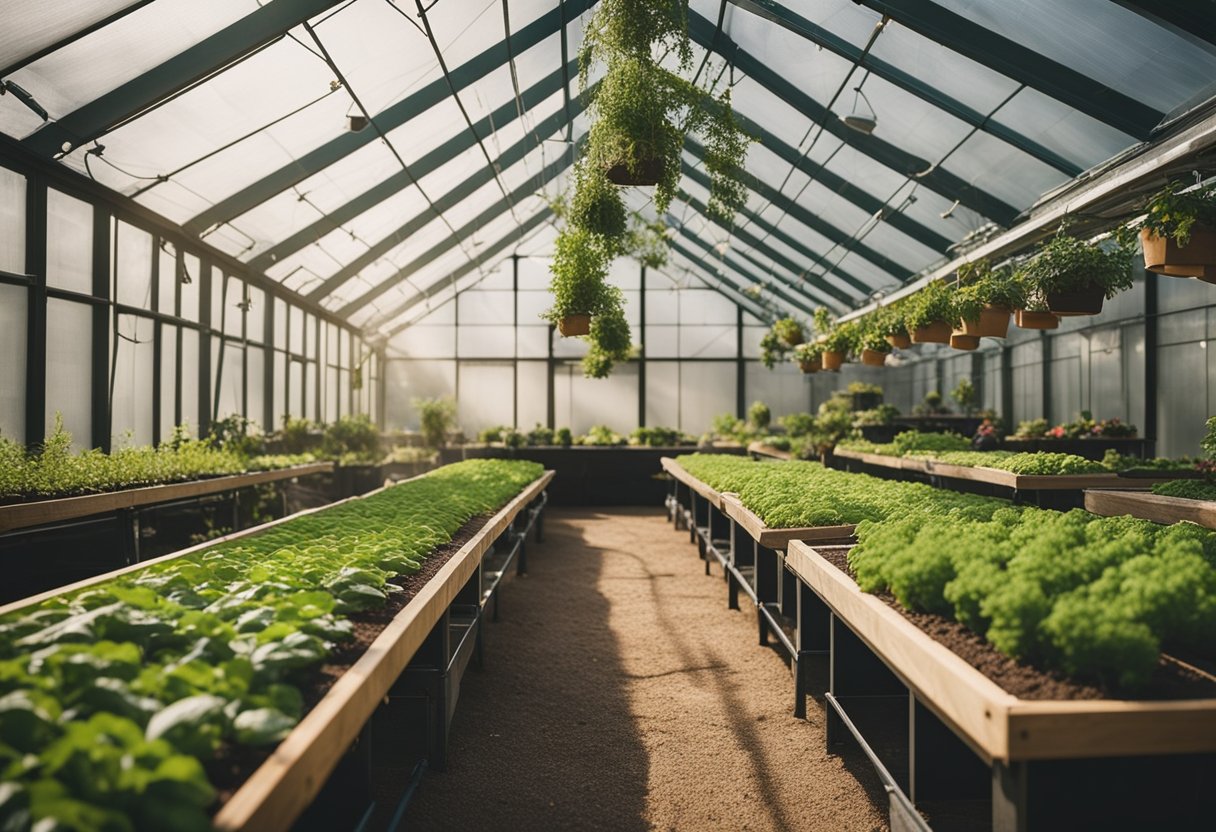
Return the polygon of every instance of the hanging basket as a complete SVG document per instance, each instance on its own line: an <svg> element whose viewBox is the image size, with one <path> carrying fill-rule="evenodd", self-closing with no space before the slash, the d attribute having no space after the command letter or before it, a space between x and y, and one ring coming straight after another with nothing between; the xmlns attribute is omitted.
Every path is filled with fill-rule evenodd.
<svg viewBox="0 0 1216 832"><path fill-rule="evenodd" d="M885 336L885 340L894 348L899 349L909 349L912 345L912 341L910 337L906 332L901 334L890 334Z"/></svg>
<svg viewBox="0 0 1216 832"><path fill-rule="evenodd" d="M1049 330L1059 328L1059 318L1050 312L1018 310L1015 313L1015 322L1017 326L1024 329Z"/></svg>
<svg viewBox="0 0 1216 832"><path fill-rule="evenodd" d="M881 367L885 365L885 361L888 354L889 353L870 349L863 349L861 355L861 363L866 366L877 367Z"/></svg>
<svg viewBox="0 0 1216 832"><path fill-rule="evenodd" d="M804 343L805 337L800 329L797 334L789 338L783 336L778 338L781 344L791 349Z"/></svg>
<svg viewBox="0 0 1216 832"><path fill-rule="evenodd" d="M558 323L558 327L560 334L564 337L584 336L590 333L591 316L588 314L573 314L561 318Z"/></svg>
<svg viewBox="0 0 1216 832"><path fill-rule="evenodd" d="M823 368L822 358L819 357L814 359L799 362L799 366L802 373L807 374L812 374L817 372Z"/></svg>
<svg viewBox="0 0 1216 832"><path fill-rule="evenodd" d="M824 351L821 357L823 370L839 370L846 357L846 353L842 351Z"/></svg>
<svg viewBox="0 0 1216 832"><path fill-rule="evenodd" d="M620 161L608 167L606 174L609 181L619 186L655 186L662 178L665 167L663 158L646 158L638 160L636 172L631 172L628 165L624 161Z"/></svg>
<svg viewBox="0 0 1216 832"><path fill-rule="evenodd" d="M1170 237L1159 237L1146 228L1141 230L1140 238L1143 248L1146 270L1163 275L1175 277L1194 277L1209 283L1216 283L1216 229L1209 226L1194 225L1187 246L1180 246Z"/></svg>
<svg viewBox="0 0 1216 832"><path fill-rule="evenodd" d="M910 332L910 341L915 344L934 343L947 344L950 340L952 328L944 322L938 321L922 327L917 327Z"/></svg>
<svg viewBox="0 0 1216 832"><path fill-rule="evenodd" d="M978 337L984 337L1005 338L1009 327L1011 310L1006 307L992 306L985 306L981 311L977 320L963 320L961 328L963 334Z"/></svg>
<svg viewBox="0 0 1216 832"><path fill-rule="evenodd" d="M1046 292L1045 297L1050 312L1058 316L1071 316L1098 315L1102 310L1105 297L1105 293L1102 287L1091 285L1079 290L1056 292Z"/></svg>
<svg viewBox="0 0 1216 832"><path fill-rule="evenodd" d="M969 351L977 349L980 344L980 337L965 334L960 331L956 331L949 337L949 345L956 350Z"/></svg>

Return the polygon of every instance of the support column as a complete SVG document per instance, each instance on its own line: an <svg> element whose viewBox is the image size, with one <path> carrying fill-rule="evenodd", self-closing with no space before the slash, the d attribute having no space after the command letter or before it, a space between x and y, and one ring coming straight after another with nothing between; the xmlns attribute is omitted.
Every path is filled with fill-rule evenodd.
<svg viewBox="0 0 1216 832"><path fill-rule="evenodd" d="M102 301L93 306L92 318L93 332L91 410L92 446L110 452L111 416L109 394L111 331L111 212L99 204L95 204L93 210L93 295Z"/></svg>
<svg viewBox="0 0 1216 832"><path fill-rule="evenodd" d="M646 427L646 293L646 283L647 275L646 268L643 264L640 269L639 314L639 332L641 340L639 348L638 369L638 417L637 422L639 427Z"/></svg>
<svg viewBox="0 0 1216 832"><path fill-rule="evenodd" d="M1148 442L1146 457L1156 456L1156 447L1158 427L1158 360L1159 320L1158 278L1145 274L1145 308L1144 319L1145 323L1144 372L1145 396L1144 435ZM1124 362L1127 362L1127 354L1124 350Z"/></svg>
<svg viewBox="0 0 1216 832"><path fill-rule="evenodd" d="M736 418L743 419L747 416L746 393L745 389L746 373L746 365L744 355L744 313L742 307L736 307L737 314L736 329L736 383L737 387L736 400Z"/></svg>
<svg viewBox="0 0 1216 832"><path fill-rule="evenodd" d="M27 315L26 392L25 440L31 447L40 444L45 437L46 411L46 320L47 311L46 266L47 194L45 179L39 174L30 174L27 179L26 195L25 271L31 280L28 292Z"/></svg>

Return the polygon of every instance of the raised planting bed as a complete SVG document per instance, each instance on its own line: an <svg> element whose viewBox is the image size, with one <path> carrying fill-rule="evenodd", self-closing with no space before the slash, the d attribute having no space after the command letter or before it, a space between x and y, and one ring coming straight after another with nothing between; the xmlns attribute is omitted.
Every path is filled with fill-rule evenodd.
<svg viewBox="0 0 1216 832"><path fill-rule="evenodd" d="M666 482L659 477L661 458L694 451L691 447L659 448L631 446L537 446L512 449L499 446L466 446L441 449L441 461L445 464L466 458L501 458L532 460L557 473L563 487L552 495L554 505L581 506L654 506L664 499L667 489ZM708 452L739 455L747 453L743 446L733 445L704 449Z"/></svg>
<svg viewBox="0 0 1216 832"><path fill-rule="evenodd" d="M334 467L332 462L320 462L279 469L216 477L191 481L54 499L0 505L0 532L4 532L128 509L135 509L152 505L225 492L267 483L332 472Z"/></svg>
<svg viewBox="0 0 1216 832"><path fill-rule="evenodd" d="M1097 461L1101 461L1108 450L1114 450L1123 455L1147 458L1152 456L1152 440L1140 438L1105 438L1099 437L1068 439L1037 438L1033 439L1019 439L1012 437L1006 437L1001 445L1004 450L1019 452L1048 452L1073 454Z"/></svg>
<svg viewBox="0 0 1216 832"><path fill-rule="evenodd" d="M830 744L855 740L871 759L890 794L893 827L897 819L908 828L1022 830L1201 828L1210 823L1209 787L1216 770L1216 678L1164 659L1158 674L1170 680L1149 688L1162 698L1111 699L1089 686L1015 663L954 622L934 615L906 613L893 599L863 592L849 572L846 548L824 548L793 541L784 563L811 597L803 597L798 624L816 651L827 653L826 674L814 683L823 693Z"/></svg>
<svg viewBox="0 0 1216 832"><path fill-rule="evenodd" d="M1167 525L1183 521L1195 523L1210 529L1216 529L1216 501L1190 499L1159 495L1141 491L1108 490L1087 489L1084 494L1085 509L1093 513L1106 516L1130 515L1134 517Z"/></svg>
<svg viewBox="0 0 1216 832"><path fill-rule="evenodd" d="M59 781L63 799L40 787L25 793L19 767L11 783L31 799L35 817L84 812L90 828L195 829L219 806L209 822L219 829L289 829L338 768L344 773L324 803L310 808L311 828L353 828L367 809L370 792L363 743L351 750L378 705L394 690L434 697L435 683L419 684L418 671L439 682L437 703L411 731L376 739L393 749L422 736L430 761L442 766L442 744L461 673L479 642L481 611L511 558L523 559L523 536L538 517L552 473L539 468L469 463L392 486L324 509L309 511L202 546L0 608L0 663L8 669L0 685L0 734L17 753L36 755L58 749L36 772L40 782ZM135 789L141 778L114 781L117 759L146 736L164 742L137 754L152 784L163 783L169 803L153 799L159 786ZM76 715L66 729L50 716L69 705ZM422 647L424 665L402 676ZM27 670L25 658L37 652L38 672ZM83 758L61 756L79 742ZM496 552L489 570L482 564L491 549ZM75 665L89 671L65 675ZM65 769L52 760L73 760Z"/></svg>

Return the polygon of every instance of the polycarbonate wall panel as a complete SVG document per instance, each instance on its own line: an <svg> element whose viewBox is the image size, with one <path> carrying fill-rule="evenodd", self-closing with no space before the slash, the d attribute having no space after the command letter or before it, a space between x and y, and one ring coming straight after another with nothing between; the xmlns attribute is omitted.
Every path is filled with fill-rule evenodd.
<svg viewBox="0 0 1216 832"><path fill-rule="evenodd" d="M159 335L161 342L161 362L159 370L160 384L160 417L158 426L160 438L162 442L170 438L175 427L178 423L176 416L177 388L177 350L178 328L170 325L159 325Z"/></svg>
<svg viewBox="0 0 1216 832"><path fill-rule="evenodd" d="M194 435L198 435L200 402L199 397L199 386L200 334L195 329L183 328L182 333L181 380L181 422L191 427Z"/></svg>
<svg viewBox="0 0 1216 832"><path fill-rule="evenodd" d="M439 361L414 361L390 360L385 363L386 405L386 430L418 429L419 421L413 401L419 398L435 398L455 395L456 385L456 362L451 360Z"/></svg>
<svg viewBox="0 0 1216 832"><path fill-rule="evenodd" d="M132 315L117 315L116 355L111 406L111 441L114 446L128 445L134 447L151 444L153 440L154 340L155 323L150 319Z"/></svg>
<svg viewBox="0 0 1216 832"><path fill-rule="evenodd" d="M571 364L558 367L554 377L554 396L555 426L567 426L577 435L586 433L593 426L604 425L625 436L636 427L638 418L638 374L636 365L618 365L608 379L588 379L583 376L581 365Z"/></svg>
<svg viewBox="0 0 1216 832"><path fill-rule="evenodd" d="M64 428L73 435L73 446L78 449L92 447L92 375L93 311L91 305L50 298L47 302L46 384L46 428L48 432L53 429L56 413L62 413Z"/></svg>
<svg viewBox="0 0 1216 832"><path fill-rule="evenodd" d="M118 303L144 309L151 309L152 266L152 235L146 231L122 221L116 221L114 237L115 267L115 298Z"/></svg>
<svg viewBox="0 0 1216 832"><path fill-rule="evenodd" d="M7 439L20 442L24 441L26 394L27 306L27 290L23 287L0 284L0 435Z"/></svg>
<svg viewBox="0 0 1216 832"><path fill-rule="evenodd" d="M20 174L0 166L0 270L14 274L25 274L26 208L26 178Z"/></svg>
<svg viewBox="0 0 1216 832"><path fill-rule="evenodd" d="M47 286L85 294L93 294L93 207L88 203L52 189L47 190Z"/></svg>

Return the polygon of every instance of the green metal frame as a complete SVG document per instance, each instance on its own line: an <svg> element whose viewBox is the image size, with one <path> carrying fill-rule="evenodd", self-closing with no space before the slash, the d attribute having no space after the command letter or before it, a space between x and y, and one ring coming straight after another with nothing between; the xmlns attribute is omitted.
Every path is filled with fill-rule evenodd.
<svg viewBox="0 0 1216 832"><path fill-rule="evenodd" d="M1114 128L1141 140L1147 139L1164 117L1163 113L968 19L929 0L854 0L859 3L950 49L1047 95Z"/></svg>
<svg viewBox="0 0 1216 832"><path fill-rule="evenodd" d="M237 217L378 139L375 131L364 130L356 133L344 133L222 200L185 223L183 227L189 235L197 236L209 228ZM377 114L373 119L383 132L388 132L407 123L413 116L444 101L450 93L448 81L440 77ZM458 90L464 89L491 72L506 65L509 59L505 44L500 42L453 70L451 74L451 85ZM520 29L512 36L516 52L521 54L559 31L564 11L556 7ZM567 13L580 14L595 4L593 0L567 0Z"/></svg>
<svg viewBox="0 0 1216 832"><path fill-rule="evenodd" d="M24 140L22 144L34 153L47 157L60 153L65 143L75 148L101 136L119 124L155 104L224 69L242 58L282 37L285 32L338 4L343 0L296 0L269 3L169 59L61 118L47 123Z"/></svg>
<svg viewBox="0 0 1216 832"><path fill-rule="evenodd" d="M1080 165L1009 127L990 120L987 116L955 98L927 84L912 74L871 54L864 54L862 49L773 0L729 0L734 6L758 16L842 57L971 126L1002 140L1071 177L1079 176L1085 170Z"/></svg>
<svg viewBox="0 0 1216 832"><path fill-rule="evenodd" d="M1114 2L1172 32L1212 51L1211 47L1216 45L1216 0L1139 0L1113 0Z"/></svg>

